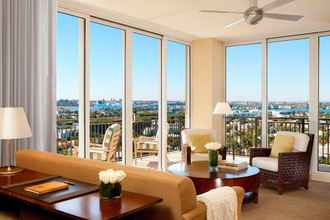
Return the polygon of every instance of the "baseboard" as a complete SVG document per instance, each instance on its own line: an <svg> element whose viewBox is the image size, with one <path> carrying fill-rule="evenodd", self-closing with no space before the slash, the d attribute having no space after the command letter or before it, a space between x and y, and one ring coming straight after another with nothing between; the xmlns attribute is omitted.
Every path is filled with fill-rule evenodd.
<svg viewBox="0 0 330 220"><path fill-rule="evenodd" d="M316 181L325 182L329 182L330 184L330 173L320 172L315 172L311 174L311 179Z"/></svg>

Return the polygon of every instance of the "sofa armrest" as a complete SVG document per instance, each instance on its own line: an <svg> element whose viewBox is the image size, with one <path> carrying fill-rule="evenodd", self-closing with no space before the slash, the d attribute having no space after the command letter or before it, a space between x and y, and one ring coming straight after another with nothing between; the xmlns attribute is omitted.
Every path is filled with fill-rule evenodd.
<svg viewBox="0 0 330 220"><path fill-rule="evenodd" d="M196 206L197 207L192 210L183 214L182 217L183 220L206 220L206 206L201 202L197 202Z"/></svg>
<svg viewBox="0 0 330 220"><path fill-rule="evenodd" d="M196 208L182 215L182 219L185 220L206 220L206 208L205 204L201 202L197 202L197 204ZM237 196L237 209L238 219L240 219L242 206L243 205L244 195L245 192L243 188L238 186L234 186L233 189L236 192Z"/></svg>
<svg viewBox="0 0 330 220"><path fill-rule="evenodd" d="M254 157L269 157L271 152L271 148L250 148L250 165L252 165L252 161Z"/></svg>
<svg viewBox="0 0 330 220"><path fill-rule="evenodd" d="M238 203L237 205L238 219L240 219L241 213L241 211L243 203L245 192L245 190L241 187L237 186L233 186L235 187L232 187L235 191L237 195L237 203Z"/></svg>

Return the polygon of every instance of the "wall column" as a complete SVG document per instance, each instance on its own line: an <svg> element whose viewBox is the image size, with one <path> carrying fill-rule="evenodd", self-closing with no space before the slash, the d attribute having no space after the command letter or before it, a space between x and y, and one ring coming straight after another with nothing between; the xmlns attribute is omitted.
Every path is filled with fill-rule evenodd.
<svg viewBox="0 0 330 220"><path fill-rule="evenodd" d="M225 51L223 42L220 41L214 38L209 38L207 39L200 39L192 42L192 56L191 97L191 122L192 128L203 128L216 130L215 131L217 141L224 142L224 121L223 116L215 115L212 114L214 108L217 102L221 101L225 101Z"/></svg>

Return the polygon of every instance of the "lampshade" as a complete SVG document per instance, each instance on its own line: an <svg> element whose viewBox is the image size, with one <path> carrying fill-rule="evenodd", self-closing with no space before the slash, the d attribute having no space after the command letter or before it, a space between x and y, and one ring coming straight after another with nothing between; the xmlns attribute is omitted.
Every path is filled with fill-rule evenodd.
<svg viewBox="0 0 330 220"><path fill-rule="evenodd" d="M4 139L8 140L15 139L27 138L32 136L31 128L30 127L24 111L23 108L19 107L6 107L4 108L0 108L0 139Z"/></svg>
<svg viewBox="0 0 330 220"><path fill-rule="evenodd" d="M213 110L213 114L219 114L223 115L226 114L230 114L232 111L230 105L226 102L218 102L215 107L214 112Z"/></svg>

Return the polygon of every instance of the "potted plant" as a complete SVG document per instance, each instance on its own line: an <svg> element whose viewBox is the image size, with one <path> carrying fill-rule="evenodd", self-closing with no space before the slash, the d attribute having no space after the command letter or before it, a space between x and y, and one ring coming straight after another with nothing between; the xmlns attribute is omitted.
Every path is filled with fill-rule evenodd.
<svg viewBox="0 0 330 220"><path fill-rule="evenodd" d="M122 189L121 185L121 181L123 181L126 177L127 176L125 172L121 170L115 171L111 169L110 169L103 171L99 172L100 187L99 190L101 198L105 199L118 198L121 196Z"/></svg>
<svg viewBox="0 0 330 220"><path fill-rule="evenodd" d="M214 167L218 166L218 157L219 149L221 148L221 144L214 142L212 142L207 144L206 143L205 147L208 151L208 158L209 156L208 162L210 167Z"/></svg>

